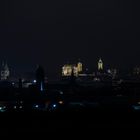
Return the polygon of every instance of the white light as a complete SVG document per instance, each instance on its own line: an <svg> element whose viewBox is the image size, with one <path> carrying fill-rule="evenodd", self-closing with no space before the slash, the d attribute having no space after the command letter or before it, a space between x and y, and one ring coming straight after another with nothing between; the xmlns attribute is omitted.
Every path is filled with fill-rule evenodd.
<svg viewBox="0 0 140 140"><path fill-rule="evenodd" d="M33 79L33 83L36 83L38 81L34 80Z"/></svg>
<svg viewBox="0 0 140 140"><path fill-rule="evenodd" d="M36 108L40 107L38 106L40 105L35 105Z"/></svg>
<svg viewBox="0 0 140 140"><path fill-rule="evenodd" d="M43 91L43 83L41 81L41 85L40 90Z"/></svg>
<svg viewBox="0 0 140 140"><path fill-rule="evenodd" d="M21 109L22 109L22 106L18 107Z"/></svg>
<svg viewBox="0 0 140 140"><path fill-rule="evenodd" d="M53 106L55 109L56 105L56 104L54 104Z"/></svg>

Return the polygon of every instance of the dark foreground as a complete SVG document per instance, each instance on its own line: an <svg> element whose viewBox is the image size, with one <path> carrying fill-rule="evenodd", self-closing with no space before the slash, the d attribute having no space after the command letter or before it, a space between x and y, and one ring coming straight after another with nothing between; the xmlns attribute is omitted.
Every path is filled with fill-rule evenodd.
<svg viewBox="0 0 140 140"><path fill-rule="evenodd" d="M41 112L23 112L17 113L19 112L13 113L4 113L0 114L0 118L1 122L0 128L2 131L27 132L56 132L73 131L77 132L80 131L92 131L98 129L118 128L121 129L132 129L136 128L140 129L140 114L139 112L119 111L101 111L98 110L94 111L82 111L77 112L73 111L69 112L57 112L53 113Z"/></svg>
<svg viewBox="0 0 140 140"><path fill-rule="evenodd" d="M57 89L55 91L51 89L40 93L34 88L29 89L15 90L9 91L1 90L0 111L0 132L13 132L14 134L18 134L18 132L33 132L34 134L41 133L46 133L46 138L49 133L54 135L57 133L61 134L65 134L65 132L73 134L74 133L84 134L86 132L96 133L97 130L100 133L106 131L110 136L111 131L115 129L125 131L130 130L134 131L140 129L140 89L129 87L123 88L126 86L117 86L119 87L100 88L98 89L86 87L82 88L74 88L72 91L70 87L70 89L62 92ZM140 84L136 86L140 88Z"/></svg>

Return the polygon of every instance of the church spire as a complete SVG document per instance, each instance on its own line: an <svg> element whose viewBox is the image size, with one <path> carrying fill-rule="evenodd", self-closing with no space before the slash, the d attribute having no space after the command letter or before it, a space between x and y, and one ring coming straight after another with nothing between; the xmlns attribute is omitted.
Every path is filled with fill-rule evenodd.
<svg viewBox="0 0 140 140"><path fill-rule="evenodd" d="M7 63L8 62L4 63L4 60L2 63L1 74L1 80L7 80L10 75L10 74L9 68Z"/></svg>
<svg viewBox="0 0 140 140"><path fill-rule="evenodd" d="M100 58L98 62L98 70L103 70L103 62L101 58Z"/></svg>

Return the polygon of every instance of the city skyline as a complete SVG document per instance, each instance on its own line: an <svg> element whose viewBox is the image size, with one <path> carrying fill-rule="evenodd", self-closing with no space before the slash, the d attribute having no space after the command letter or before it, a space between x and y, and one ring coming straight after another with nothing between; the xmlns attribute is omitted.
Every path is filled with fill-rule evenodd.
<svg viewBox="0 0 140 140"><path fill-rule="evenodd" d="M1 133L6 132L7 136L10 131L17 137L20 131L24 135L28 132L27 136L33 132L33 135L39 132L48 138L48 134L54 134L50 137L58 133L65 137L69 137L68 133L72 136L84 134L86 137L90 134L95 138L97 133L97 138L101 135L105 140L105 136L112 136L111 130L116 133L113 137L118 136L118 129L123 134L126 129L128 135L128 129L131 131L140 127L140 36L140 22L139 18L140 14L139 2L130 0L87 0L83 1L71 0L1 0L0 3L0 107Z"/></svg>
<svg viewBox="0 0 140 140"><path fill-rule="evenodd" d="M80 72L81 71L83 74L83 72L85 73L87 72L92 73L102 70L100 71L107 72L108 72L108 70L114 69L118 71L119 73L122 72L125 74L124 72L131 74L136 70L138 69L139 72L140 66L140 65L136 65L130 69L128 69L125 67L127 69L122 69L118 67L119 66L114 67L110 65L105 62L104 61L101 57L98 57L98 59L94 65L92 62L92 65L88 67L87 64L83 63L85 62L80 60L82 59L78 59L77 61L66 61L68 62L62 65L59 65L58 69L56 71L56 75L53 75L53 77L50 76L49 73L47 73L46 67L42 65L45 71L45 76L51 80L52 79L54 80L61 76L63 76L63 72L66 70L67 71L68 69L72 69L72 66L77 74L77 70ZM32 79L35 75L35 72L37 68L37 67L39 64L34 66L34 68L30 69L29 69L26 71L21 72L17 71L16 70L16 66L14 69L14 65L13 67L11 64L9 68L9 63L6 62L8 61L2 61L0 68L2 73L4 67L6 66L9 72L10 72L10 76L14 77L14 76L18 78L22 77L23 78L27 76L32 77ZM80 70L77 69L82 69Z"/></svg>
<svg viewBox="0 0 140 140"><path fill-rule="evenodd" d="M8 1L6 2L2 2L1 12L0 16L1 20L0 27L0 60L6 60L13 70L19 73L27 72L32 71L36 68L36 64L40 64L44 66L47 74L51 77L53 77L58 74L58 69L68 61L74 62L80 58L83 62L85 64L91 69L96 62L98 57L102 57L106 64L113 67L117 67L120 69L130 69L140 64L139 62L140 58L139 51L140 53L139 31L140 33L139 21L137 17L139 17L139 9L135 4L135 8L134 8L131 1L127 1L125 4L124 1L119 1L99 0L82 2L70 1L45 1L43 0L39 2L35 0L25 0L24 2L16 0L12 2Z"/></svg>

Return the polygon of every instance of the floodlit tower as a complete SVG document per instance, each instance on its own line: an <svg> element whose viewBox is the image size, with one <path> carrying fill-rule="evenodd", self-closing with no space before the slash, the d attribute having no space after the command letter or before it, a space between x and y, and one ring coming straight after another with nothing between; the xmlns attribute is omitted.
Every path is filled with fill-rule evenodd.
<svg viewBox="0 0 140 140"><path fill-rule="evenodd" d="M101 70L103 70L103 60L102 62L101 57L98 62L98 68L99 72Z"/></svg>
<svg viewBox="0 0 140 140"><path fill-rule="evenodd" d="M83 64L80 62L78 62L77 67L78 68L78 72L82 72L83 68Z"/></svg>

